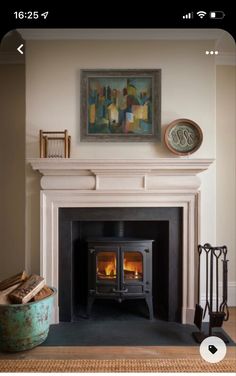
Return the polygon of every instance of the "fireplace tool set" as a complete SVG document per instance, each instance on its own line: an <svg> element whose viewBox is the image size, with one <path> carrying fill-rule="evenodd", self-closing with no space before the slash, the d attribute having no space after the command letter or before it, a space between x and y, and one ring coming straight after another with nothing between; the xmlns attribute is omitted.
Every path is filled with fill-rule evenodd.
<svg viewBox="0 0 236 376"><path fill-rule="evenodd" d="M200 344L206 337L214 335L221 338L225 343L229 342L227 338L224 334L219 332L215 333L212 332L212 328L217 327L222 327L223 321L227 321L229 317L229 312L227 302L227 287L228 269L227 250L227 246L213 247L207 243L202 246L198 245L198 255L199 259L198 266L198 304L196 304L194 320L194 324L199 328L199 332L193 332L192 334L195 340ZM204 276L201 277L201 261L203 261L205 257L205 303L204 307L201 307L200 302L200 279L204 278ZM202 330L202 322L206 315L207 312L209 315L209 323L208 334L205 334ZM219 297L219 278L220 268L222 271L222 301Z"/></svg>

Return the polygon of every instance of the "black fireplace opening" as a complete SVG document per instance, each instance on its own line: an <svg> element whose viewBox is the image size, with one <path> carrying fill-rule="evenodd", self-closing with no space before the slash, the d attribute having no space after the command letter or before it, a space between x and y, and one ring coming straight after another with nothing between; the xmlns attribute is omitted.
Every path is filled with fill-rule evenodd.
<svg viewBox="0 0 236 376"><path fill-rule="evenodd" d="M60 208L59 214L59 321L76 321L88 319L97 320L108 320L147 319L153 318L181 322L182 294L182 208ZM130 257L135 259L136 265L136 270L126 270L126 284L120 281L114 288L108 281L107 287L110 292L114 289L113 296L104 294L97 299L92 299L92 309L88 309L93 293L90 283L92 273L88 253L90 249L94 249L94 245L99 246L95 241L102 242L102 248L111 239L116 242L117 255L121 272L121 264L125 262L122 253L122 247L128 238L130 242L147 241L152 242L140 248L142 256L149 247L150 251L148 262L151 268L149 273L150 285L145 290L147 279L143 281L142 271L139 265L139 254L126 254L126 263L132 261ZM100 282L99 286L104 286L102 294L106 285L102 279L106 273L104 267L95 280ZM101 254L101 260L109 260L110 254ZM111 279L118 270L112 271L107 269ZM138 243L131 244L131 250L138 249ZM127 298L127 283L130 292L135 291ZM140 293L137 299L133 299L138 290ZM147 297L149 293L151 301L149 305ZM147 269L144 276L147 277ZM99 293L95 285L95 290Z"/></svg>

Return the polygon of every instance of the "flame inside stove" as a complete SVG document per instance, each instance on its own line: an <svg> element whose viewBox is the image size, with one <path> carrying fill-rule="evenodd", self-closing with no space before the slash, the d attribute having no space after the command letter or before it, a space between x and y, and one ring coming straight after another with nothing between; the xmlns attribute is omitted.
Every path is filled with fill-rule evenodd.
<svg viewBox="0 0 236 376"><path fill-rule="evenodd" d="M123 265L124 279L127 280L142 280L143 276L143 266L142 257L139 252L125 252L123 261ZM117 265L116 254L112 252L99 252L97 259L97 275L98 279L116 279L117 271Z"/></svg>
<svg viewBox="0 0 236 376"><path fill-rule="evenodd" d="M116 274L116 264L113 259L113 262L108 263L108 264L105 268L105 272L106 276L115 276Z"/></svg>
<svg viewBox="0 0 236 376"><path fill-rule="evenodd" d="M137 280L141 281L143 278L143 258L141 253L139 252L132 252L126 251L128 252L124 252L123 266L124 272L124 279L127 280Z"/></svg>
<svg viewBox="0 0 236 376"><path fill-rule="evenodd" d="M116 277L116 257L115 253L111 252L103 252L99 253L97 261L97 275L99 279L115 279Z"/></svg>
<svg viewBox="0 0 236 376"><path fill-rule="evenodd" d="M140 261L127 261L125 258L124 261L124 272L133 272L133 275L135 279L137 279L139 278L139 274L142 274L142 262Z"/></svg>

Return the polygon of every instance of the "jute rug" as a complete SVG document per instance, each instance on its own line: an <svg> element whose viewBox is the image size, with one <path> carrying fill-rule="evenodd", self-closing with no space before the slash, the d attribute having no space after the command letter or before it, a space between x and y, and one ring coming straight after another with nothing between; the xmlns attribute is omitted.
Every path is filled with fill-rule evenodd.
<svg viewBox="0 0 236 376"><path fill-rule="evenodd" d="M220 363L214 364L207 363L202 360L180 359L141 359L137 360L131 359L121 360L123 359L111 360L89 360L82 360L0 360L0 372L235 372L236 368L236 360L232 359L224 360Z"/></svg>

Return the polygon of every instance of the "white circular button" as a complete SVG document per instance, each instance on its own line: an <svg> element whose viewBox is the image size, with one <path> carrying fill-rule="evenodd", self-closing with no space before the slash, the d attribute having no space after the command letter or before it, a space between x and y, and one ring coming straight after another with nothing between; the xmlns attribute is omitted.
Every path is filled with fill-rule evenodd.
<svg viewBox="0 0 236 376"><path fill-rule="evenodd" d="M219 362L224 359L224 358L226 354L227 348L223 340L218 337L214 336L210 336L205 339L201 342L200 349L200 354L204 360L210 363L215 363Z"/></svg>

